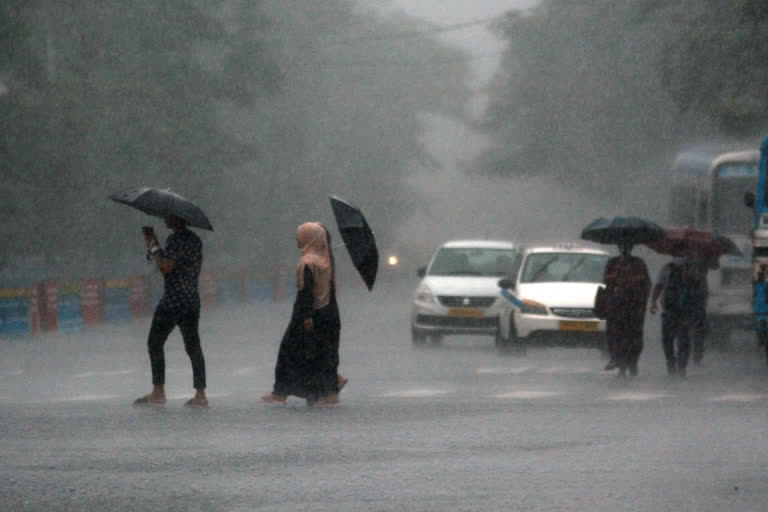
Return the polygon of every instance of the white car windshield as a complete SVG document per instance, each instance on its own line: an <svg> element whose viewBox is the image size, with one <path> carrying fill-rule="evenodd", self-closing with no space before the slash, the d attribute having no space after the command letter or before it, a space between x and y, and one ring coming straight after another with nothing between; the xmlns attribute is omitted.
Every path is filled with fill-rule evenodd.
<svg viewBox="0 0 768 512"><path fill-rule="evenodd" d="M541 253L529 255L526 259L521 278L521 283L544 282L561 282L565 281L578 282L602 282L604 269L609 256L599 254L564 252L560 253L554 252Z"/></svg>
<svg viewBox="0 0 768 512"><path fill-rule="evenodd" d="M429 269L428 274L438 276L506 276L511 272L515 257L518 253L513 249L473 248L442 248L437 253Z"/></svg>

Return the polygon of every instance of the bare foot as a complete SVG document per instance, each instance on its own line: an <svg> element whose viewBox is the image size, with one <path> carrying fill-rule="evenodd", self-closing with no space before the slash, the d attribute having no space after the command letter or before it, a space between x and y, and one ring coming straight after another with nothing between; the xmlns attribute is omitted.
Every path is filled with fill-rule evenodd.
<svg viewBox="0 0 768 512"><path fill-rule="evenodd" d="M285 404L287 400L287 397L282 395L278 395L271 392L265 394L261 397L263 401L270 403L279 404Z"/></svg>

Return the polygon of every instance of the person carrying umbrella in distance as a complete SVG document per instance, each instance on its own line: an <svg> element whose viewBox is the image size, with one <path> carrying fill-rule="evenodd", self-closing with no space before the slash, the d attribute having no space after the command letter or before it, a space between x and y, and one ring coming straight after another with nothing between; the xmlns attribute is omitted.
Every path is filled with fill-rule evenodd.
<svg viewBox="0 0 768 512"><path fill-rule="evenodd" d="M291 319L281 342L275 372L273 391L262 396L262 400L270 403L285 404L288 394L306 398L309 405L332 407L339 403L338 394L348 380L338 373L340 328L340 318L336 297L335 260L331 243L330 231L320 223L310 222L299 226L296 233L297 245L303 252L297 267L297 294ZM369 290L373 288L378 270L378 251L373 233L360 209L351 203L337 196L329 197L338 228L352 262Z"/></svg>
<svg viewBox="0 0 768 512"><path fill-rule="evenodd" d="M143 234L147 249L147 259L157 267L164 277L164 292L154 312L147 343L152 373L152 392L133 401L135 405L162 405L166 403L164 345L172 330L178 326L181 333L186 351L191 361L195 394L185 405L191 407L207 407L205 363L198 330L200 314L200 300L198 282L203 260L202 242L198 236L187 227L192 226L213 230L208 220L198 207L181 196L170 191L143 187L110 196L114 201L129 205L147 213L164 218L167 227L173 231L166 241L165 249L161 248L156 235L151 227L143 227Z"/></svg>
<svg viewBox="0 0 768 512"><path fill-rule="evenodd" d="M602 218L595 220L582 231L581 238L600 243L617 244L621 254L608 260L604 272L603 281L606 286L607 301L606 322L606 339L610 360L604 370L619 369L619 376L625 376L628 370L630 376L637 376L639 358L643 349L643 328L646 309L650 292L651 282L646 264L642 259L631 254L631 250L636 243L645 243L664 237L664 230L654 223L635 217L615 217L610 219Z"/></svg>
<svg viewBox="0 0 768 512"><path fill-rule="evenodd" d="M281 341L275 371L275 379L272 391L262 396L262 401L284 405L289 395L307 399L308 405L324 407L339 405L338 393L347 381L337 373L339 360L338 351L341 325L335 290L335 266L329 242L329 232L321 223L309 222L298 226L296 234L297 246L302 253L296 269L296 280L297 292L291 318Z"/></svg>
<svg viewBox="0 0 768 512"><path fill-rule="evenodd" d="M742 257L741 252L731 239L710 232L697 230L690 228L667 228L664 239L647 244L650 248L659 253L673 256L673 260L662 267L651 297L651 314L658 312L658 300L662 296L662 344L666 358L668 374L686 376L688 359L693 347L693 365L699 364L703 358L705 339L707 331L706 305L708 296L707 271L719 268L719 258L726 253Z"/></svg>

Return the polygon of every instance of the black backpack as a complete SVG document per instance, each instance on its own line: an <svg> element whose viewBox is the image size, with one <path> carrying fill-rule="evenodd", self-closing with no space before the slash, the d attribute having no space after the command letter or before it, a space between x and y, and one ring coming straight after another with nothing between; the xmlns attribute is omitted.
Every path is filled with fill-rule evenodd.
<svg viewBox="0 0 768 512"><path fill-rule="evenodd" d="M664 288L663 304L665 310L678 310L684 307L689 302L689 292L687 284L683 278L683 270L681 266L669 263L669 272L667 282Z"/></svg>

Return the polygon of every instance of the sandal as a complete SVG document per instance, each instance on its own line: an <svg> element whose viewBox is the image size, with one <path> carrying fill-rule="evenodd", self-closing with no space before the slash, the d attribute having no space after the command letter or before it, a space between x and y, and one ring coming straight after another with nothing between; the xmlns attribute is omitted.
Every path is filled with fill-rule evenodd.
<svg viewBox="0 0 768 512"><path fill-rule="evenodd" d="M208 406L208 400L206 399L200 400L195 398L191 398L185 403L185 407L200 408L207 408Z"/></svg>
<svg viewBox="0 0 768 512"><path fill-rule="evenodd" d="M348 382L349 379L341 375L337 375L337 384L338 392L342 392L341 391L345 386Z"/></svg>
<svg viewBox="0 0 768 512"><path fill-rule="evenodd" d="M151 400L148 395L147 395L134 400L133 405L136 406L165 406L165 400L160 401L156 400Z"/></svg>
<svg viewBox="0 0 768 512"><path fill-rule="evenodd" d="M340 406L340 401L337 394L332 393L325 396L320 398L320 399L313 403L313 407L326 408L334 408Z"/></svg>
<svg viewBox="0 0 768 512"><path fill-rule="evenodd" d="M264 402L271 403L279 405L285 405L287 400L286 397L269 392L262 396L261 398Z"/></svg>

